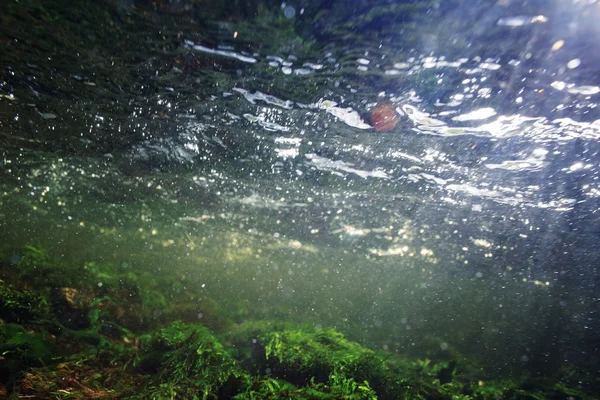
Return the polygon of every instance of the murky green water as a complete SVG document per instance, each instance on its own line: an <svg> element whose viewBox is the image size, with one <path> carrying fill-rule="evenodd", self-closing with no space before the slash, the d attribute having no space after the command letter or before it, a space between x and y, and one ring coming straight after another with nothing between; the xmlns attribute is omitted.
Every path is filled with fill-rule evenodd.
<svg viewBox="0 0 600 400"><path fill-rule="evenodd" d="M599 144L597 27L598 5L595 1L513 2L360 1L236 2L86 2L76 5L58 1L8 1L1 6L0 103L0 251L3 257L1 280L19 290L36 290L52 304L64 302L81 314L50 328L35 318L25 320L5 311L2 324L20 324L34 334L50 332L61 340L94 310L117 303L118 308L94 333L115 343L126 342L136 361L144 350L144 337L176 320L207 326L214 335L232 335L247 324L270 320L320 331L332 328L384 358L420 361L423 375L450 387L413 390L370 382L381 398L494 398L595 398L599 360L598 321ZM3 392L26 395L33 380L38 362L16 362L12 346L2 370ZM29 262L27 245L47 252L59 277ZM393 127L382 130L371 114L383 103L397 120ZM290 371L271 366L259 374L303 386ZM111 393L113 397L165 398L139 387ZM303 393L249 395L238 398L319 398ZM218 396L200 388L194 395L228 399L236 394L221 388ZM54 356L44 366L70 362L82 353ZM333 398L374 398L356 388L353 397L330 390ZM482 393L487 381L495 388L506 378L505 391ZM428 363L457 363L430 372ZM83 305L64 294L80 293ZM481 389L455 389L469 382ZM11 310L7 294L0 305ZM440 371L451 371L450 384Z"/></svg>

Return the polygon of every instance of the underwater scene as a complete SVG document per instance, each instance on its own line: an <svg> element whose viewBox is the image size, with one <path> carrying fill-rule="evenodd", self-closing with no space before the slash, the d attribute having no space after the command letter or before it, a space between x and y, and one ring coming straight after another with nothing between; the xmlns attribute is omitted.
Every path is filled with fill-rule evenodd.
<svg viewBox="0 0 600 400"><path fill-rule="evenodd" d="M1 0L0 9L0 399L529 399L600 400L600 2L593 0Z"/></svg>

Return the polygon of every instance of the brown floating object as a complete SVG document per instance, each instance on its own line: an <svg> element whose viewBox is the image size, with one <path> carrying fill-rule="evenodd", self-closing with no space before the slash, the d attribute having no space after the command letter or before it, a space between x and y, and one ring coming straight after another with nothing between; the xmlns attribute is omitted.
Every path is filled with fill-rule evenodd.
<svg viewBox="0 0 600 400"><path fill-rule="evenodd" d="M390 104L379 104L372 110L370 120L376 131L380 132L392 130L397 124L398 122L398 115Z"/></svg>

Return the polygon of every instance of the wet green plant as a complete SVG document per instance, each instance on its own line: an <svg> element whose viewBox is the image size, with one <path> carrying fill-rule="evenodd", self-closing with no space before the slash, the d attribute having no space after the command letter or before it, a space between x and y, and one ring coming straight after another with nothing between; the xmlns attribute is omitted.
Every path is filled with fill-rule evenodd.
<svg viewBox="0 0 600 400"><path fill-rule="evenodd" d="M1 340L0 351L4 358L19 359L32 364L31 365L48 363L58 352L56 345L50 340L48 334L27 330L22 325L11 323L3 323L0 327L0 336Z"/></svg>
<svg viewBox="0 0 600 400"><path fill-rule="evenodd" d="M343 334L332 329L313 331L289 330L264 334L261 339L265 347L266 358L276 361L274 368L274 374L290 378L293 383L301 384L306 382L329 383L330 387L335 387L343 392L350 388L354 391L364 390L370 394L371 386L377 391L385 389L391 381L390 371L384 360L374 352L346 339Z"/></svg>
<svg viewBox="0 0 600 400"><path fill-rule="evenodd" d="M141 398L163 399L172 398L201 399L215 399L224 393L230 392L235 393L249 384L250 379L247 373L241 369L237 361L231 356L205 326L175 322L165 328L161 329L155 334L144 339L149 343L148 348L141 356L136 364L139 369L157 368L156 374Z"/></svg>
<svg viewBox="0 0 600 400"><path fill-rule="evenodd" d="M50 309L46 298L28 289L18 289L13 285L9 284L0 279L0 318L8 322L17 322L21 323L26 322L44 321L50 318Z"/></svg>
<svg viewBox="0 0 600 400"><path fill-rule="evenodd" d="M78 330L61 327L64 335L73 339L83 345L90 345L94 347L97 352L105 352L122 353L131 348L125 344L135 340L135 335L129 330L119 325L110 314L110 309L103 306L104 304L114 302L109 296L94 300L89 306L87 317L89 324L87 328Z"/></svg>
<svg viewBox="0 0 600 400"><path fill-rule="evenodd" d="M479 381L471 384L471 388L473 397L477 398L486 399L495 399L499 398L503 396L507 393L507 389L506 384L502 385L502 383L498 382L487 382Z"/></svg>
<svg viewBox="0 0 600 400"><path fill-rule="evenodd" d="M329 377L329 385L332 394L345 399L377 399L377 394L370 386L369 381L358 382L353 379L346 376L346 372L341 368L337 368Z"/></svg>
<svg viewBox="0 0 600 400"><path fill-rule="evenodd" d="M16 280L22 282L26 282L33 288L42 292L52 288L71 286L77 283L85 282L88 277L87 272L82 270L76 266L63 265L55 261L44 247L35 245L28 244L23 247L19 262L15 265L11 275Z"/></svg>
<svg viewBox="0 0 600 400"><path fill-rule="evenodd" d="M354 379L347 377L340 373L335 372L331 374L328 382L324 383L317 383L312 379L304 387L297 387L289 382L269 376L256 379L251 387L244 392L237 395L233 398L240 400L277 399L285 398L290 399L328 399L332 400L336 399L359 400L373 400L378 398L374 390L370 387L368 382L357 383Z"/></svg>
<svg viewBox="0 0 600 400"><path fill-rule="evenodd" d="M234 325L215 303L204 300L202 306L171 280L161 280L142 271L134 274L128 265L85 263L84 268L56 263L42 247L28 246L21 252L21 261L7 269L0 283L0 330L0 370L8 374L12 383L22 381L20 393L39 398L91 398L92 392L98 396L140 399L207 399L224 398L247 399L485 399L523 399L572 398L582 400L594 399L587 388L599 386L595 375L574 370L565 372L561 381L550 379L524 379L486 380L478 366L456 351L422 352L426 359L412 360L386 352L377 352L351 341L334 329L314 329L311 325L301 326L282 320L256 320ZM191 323L176 322L160 327L176 318L192 321L197 320L198 311L226 321L214 328ZM71 307L86 324L67 327L57 315ZM168 297L164 292L165 285L172 285L179 297ZM140 324L135 318L139 311L140 319L155 316L150 324ZM60 294L63 308L57 307L50 296ZM439 348L440 340L432 337L430 347ZM119 387L115 382L122 376L128 383ZM28 278L47 274L49 281ZM44 287L45 282L53 285L54 289ZM99 369L111 372L93 373Z"/></svg>
<svg viewBox="0 0 600 400"><path fill-rule="evenodd" d="M60 352L58 347L47 333L28 330L21 325L13 323L3 323L0 321L0 365L1 379L0 384L5 384L10 388L14 385L15 381L23 375L25 370L32 367L45 365L58 359Z"/></svg>
<svg viewBox="0 0 600 400"><path fill-rule="evenodd" d="M237 394L233 399L246 400L272 399L287 398L292 398L296 394L298 390L295 386L288 382L268 376L261 379L256 379L251 387L247 388L245 392Z"/></svg>

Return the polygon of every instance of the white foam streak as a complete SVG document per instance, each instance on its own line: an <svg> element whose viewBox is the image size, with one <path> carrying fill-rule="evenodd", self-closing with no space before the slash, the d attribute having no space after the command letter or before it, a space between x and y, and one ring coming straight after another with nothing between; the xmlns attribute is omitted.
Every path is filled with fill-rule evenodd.
<svg viewBox="0 0 600 400"><path fill-rule="evenodd" d="M257 100L263 101L270 104L286 109L292 109L294 102L290 100L282 100L276 97L271 95L265 94L259 91L252 93L244 89L238 88L234 88L231 90L240 93L252 104L256 104Z"/></svg>
<svg viewBox="0 0 600 400"><path fill-rule="evenodd" d="M315 104L310 105L312 108L316 108L324 110L342 121L348 125L360 129L369 129L373 127L365 123L357 112L351 108L345 108L337 107L337 103L333 101L325 100L321 99L320 101Z"/></svg>
<svg viewBox="0 0 600 400"><path fill-rule="evenodd" d="M255 58L247 56L242 55L238 53L231 51L212 49L204 46L198 45L194 45L191 47L195 50L206 53L223 56L236 59L248 63L256 63L257 61Z"/></svg>
<svg viewBox="0 0 600 400"><path fill-rule="evenodd" d="M366 171L353 168L353 164L342 161L341 160L335 161L310 153L312 154L306 154L306 158L308 158L315 167L321 170L329 171L333 172L340 171L357 175L363 178L373 177L377 178L388 179L389 177L385 172L378 170L370 171Z"/></svg>

